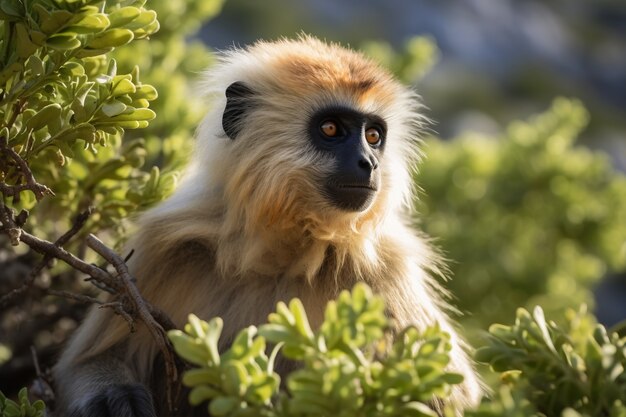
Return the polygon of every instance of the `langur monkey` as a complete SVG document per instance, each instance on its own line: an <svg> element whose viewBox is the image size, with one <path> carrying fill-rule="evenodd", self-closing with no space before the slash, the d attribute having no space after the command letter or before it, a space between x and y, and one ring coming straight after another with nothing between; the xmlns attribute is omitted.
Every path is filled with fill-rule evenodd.
<svg viewBox="0 0 626 417"><path fill-rule="evenodd" d="M441 263L425 239L408 226L408 211L412 197L412 170L419 158L417 135L424 121L416 94L362 54L303 35L298 39L257 43L247 48L225 52L208 76L205 88L214 105L198 129L196 150L178 189L168 200L140 217L139 230L128 246L136 251L128 264L143 296L168 314L182 328L190 312L206 320L219 315L225 320L221 346L226 349L237 332L246 326L263 324L278 302L300 297L313 327L320 326L326 303L357 282L364 282L385 299L393 333L411 324L421 329L435 323L452 335L451 369L464 375L465 381L453 389L451 404L458 409L478 402L481 387L460 338L449 322L441 289L431 277L440 273ZM124 320L110 312L94 308L73 337L55 369L60 415L83 416L150 416L166 414L155 393L154 371L158 350L145 328L131 335ZM286 360L277 364L278 372L284 374L291 365Z"/></svg>

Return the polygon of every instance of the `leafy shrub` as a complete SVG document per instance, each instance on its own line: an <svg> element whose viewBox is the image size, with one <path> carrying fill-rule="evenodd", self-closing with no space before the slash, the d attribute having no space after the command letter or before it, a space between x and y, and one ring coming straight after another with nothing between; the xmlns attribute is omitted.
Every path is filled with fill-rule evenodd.
<svg viewBox="0 0 626 417"><path fill-rule="evenodd" d="M89 225L89 231L107 230L115 232L113 242L121 238L128 215L153 204L168 196L176 184L176 170L185 162L192 133L205 107L191 91L188 73L205 68L212 55L196 41L187 47L184 38L197 30L201 22L219 11L221 0L186 2L151 1L149 5L169 16L161 27L161 35L154 35L160 27L155 10L144 9L145 0L104 1L100 0L63 1L37 0L26 3L16 0L6 0L0 6L0 28L3 32L0 47L0 97L1 139L27 162L34 176L54 192L56 197L37 204L35 195L20 192L14 200L16 207L32 210L28 227L46 236L68 227L72 213L76 214L90 206L98 208ZM0 180L8 183L23 184L22 172L13 160L0 152ZM143 83L139 75L139 67L152 68ZM162 114L152 127L149 122L156 116L149 104ZM168 98L159 100L154 84ZM149 48L144 42L146 37L152 37ZM132 133L127 129L139 129L141 133Z"/></svg>
<svg viewBox="0 0 626 417"><path fill-rule="evenodd" d="M215 318L207 323L192 315L183 332L175 330L168 332L177 354L197 367L184 374L183 383L193 388L189 397L191 404L196 405L208 400L210 415L223 416L437 416L426 404L436 396L446 398L452 385L462 382L462 376L445 370L450 349L449 336L435 326L422 332L411 327L404 330L388 350L384 333L387 325L382 298L373 295L367 286L359 283L351 292L343 291L337 300L329 303L326 309L324 322L318 332L311 331L302 303L296 298L287 305L281 302L269 317L269 323L258 328L251 326L241 331L228 351L220 355L217 346L222 326L221 319ZM288 359L298 361L303 366L286 377L285 390L280 390L280 377L272 370L278 351ZM269 358L265 353L266 341L275 346Z"/></svg>
<svg viewBox="0 0 626 417"><path fill-rule="evenodd" d="M28 369L13 363L31 363L28 345L33 342L45 360L52 360L51 352L74 326L86 306L58 298L53 307L44 296L49 289L81 294L87 289L76 273L61 263L36 266L39 257L21 245L13 251L8 242L18 243L6 222L5 213L29 210L28 220L20 228L40 238L54 241L70 228L76 217L88 207L96 208L78 235L97 233L113 246L119 244L124 238L129 216L164 199L175 187L177 170L185 160L194 129L205 107L200 98L192 94L190 71L198 71L210 62L211 53L196 41L187 43L186 38L194 33L202 22L219 11L221 0L174 1L116 0L2 0L0 4L0 192L2 196L0 203L0 308L5 308L5 297L16 291L20 298L30 298L28 314L23 314L18 306L2 312L11 319L0 322L0 361L3 389L10 395L15 394L10 382L15 374L24 379ZM84 239L77 238L63 245L65 249L86 257ZM168 18L158 24L156 9ZM23 327L33 333L30 340L21 333ZM155 87L169 96L159 98ZM155 121L155 110L163 115ZM140 74L139 66L150 71Z"/></svg>
<svg viewBox="0 0 626 417"><path fill-rule="evenodd" d="M525 122L513 122L499 138L473 134L447 142L431 139L426 142L426 157L415 180L424 191L420 194L416 218L422 228L435 238L451 260L452 279L449 284L461 310L470 312L469 322L476 328L484 328L495 321L512 314L517 306L541 305L557 315L583 302L593 304L590 287L608 271L622 271L626 266L626 178L614 170L605 154L573 145L588 116L582 105L574 100L557 99L548 111Z"/></svg>
<svg viewBox="0 0 626 417"><path fill-rule="evenodd" d="M481 407L482 411L469 415L474 416L530 415L537 416L602 416L621 417L626 416L626 338L609 332L582 309L577 312L569 310L566 317L566 324L560 327L553 322L545 319L543 310L537 306L531 315L526 309L518 309L515 324L511 326L491 325L489 344L476 352L477 360L489 363L492 369L501 373L501 378L508 387L503 388L496 402L487 402ZM507 413L502 413L507 402L509 406ZM519 414L519 410L525 410L526 414ZM511 412L517 407L517 414Z"/></svg>
<svg viewBox="0 0 626 417"><path fill-rule="evenodd" d="M38 400L31 404L28 398L27 388L23 388L19 391L18 398L18 403L7 398L0 391L0 417L45 417L45 406L42 400Z"/></svg>
<svg viewBox="0 0 626 417"><path fill-rule="evenodd" d="M30 225L45 234L69 225L71 219L68 213L77 213L92 205L98 205L98 212L92 218L91 231L116 227L129 211L137 209L154 200L154 195L164 195L173 185L158 181L158 170L153 170L151 175L140 170L144 163L145 153L141 140L121 140L125 129L145 128L155 116L148 104L158 96L153 86L140 82L138 66L126 73L118 72L116 61L105 56L116 47L147 37L159 29L155 12L144 8L144 1L120 1L107 4L101 1L86 0L69 2L42 0L25 3L15 0L2 1L1 23L3 31L0 82L0 116L4 120L0 134L1 140L27 163L35 179L40 179L57 197L37 203L44 196L18 192L13 195L16 208L33 209ZM3 152L0 173L1 181L18 185L26 183L26 175L16 161ZM130 190L143 198L132 200Z"/></svg>
<svg viewBox="0 0 626 417"><path fill-rule="evenodd" d="M345 291L327 307L324 322L318 332L312 332L300 301L294 298L289 304L279 303L276 312L269 315L269 324L242 330L229 350L220 355L217 349L222 323L218 317L206 323L192 315L184 331L174 330L168 333L178 354L195 367L183 376L184 384L193 388L188 399L194 406L209 400L208 410L213 416L328 416L432 416L437 415L425 405L435 396L446 399L452 385L462 382L462 376L446 371L450 348L447 335L434 326L422 332L410 327L401 333L390 349L386 348L384 334L386 324L383 301L362 284L355 287L351 294ZM617 333L610 334L583 309L567 311L566 325L560 326L545 319L542 308L536 307L532 314L520 308L513 326L491 325L489 341L476 352L476 360L489 364L502 383L494 395L485 397L478 409L465 411L466 417L531 417L554 416L570 417L625 416L626 380L626 338L620 338ZM297 361L302 367L288 375L281 391L279 376L272 370L278 351L287 358ZM275 346L271 354L266 356L266 341Z"/></svg>

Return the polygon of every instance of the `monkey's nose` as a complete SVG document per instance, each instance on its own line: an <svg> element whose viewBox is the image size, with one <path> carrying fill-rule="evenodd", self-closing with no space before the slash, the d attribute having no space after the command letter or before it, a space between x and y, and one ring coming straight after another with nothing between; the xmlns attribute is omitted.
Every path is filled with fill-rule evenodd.
<svg viewBox="0 0 626 417"><path fill-rule="evenodd" d="M378 163L376 159L370 156L364 156L359 159L358 163L359 167L365 170L369 173L370 173L378 168Z"/></svg>

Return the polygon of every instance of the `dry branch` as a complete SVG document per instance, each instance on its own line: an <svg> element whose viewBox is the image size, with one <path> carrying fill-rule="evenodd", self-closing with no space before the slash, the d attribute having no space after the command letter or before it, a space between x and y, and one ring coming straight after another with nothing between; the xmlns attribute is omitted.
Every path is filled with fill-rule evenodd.
<svg viewBox="0 0 626 417"><path fill-rule="evenodd" d="M7 138L3 137L0 137L0 153L4 153L14 161L18 168L26 184L10 185L0 182L0 192L7 197L13 197L14 201L15 202L19 201L19 196L22 191L31 190L39 202L45 195L54 195L53 191L46 186L36 181L26 161L8 145Z"/></svg>
<svg viewBox="0 0 626 417"><path fill-rule="evenodd" d="M42 260L34 267L25 283L19 287L0 297L0 311L9 306L22 295L26 293L33 285L37 277L41 272L50 262L54 257L50 254L45 254ZM71 228L54 242L54 245L60 248L71 240L82 228L93 211L93 207L89 207L88 209L78 215L75 219ZM5 221L12 224L13 229L17 228L25 222L27 215L22 219L11 220L12 212L5 207L0 206L0 211L4 211L3 225ZM21 228L20 230L19 234L21 238Z"/></svg>
<svg viewBox="0 0 626 417"><path fill-rule="evenodd" d="M157 321L151 313L149 308L137 289L124 261L120 256L105 245L95 236L91 234L89 234L86 240L87 246L99 254L113 266L118 273L124 287L124 290L131 300L133 305L136 309L137 314L144 323L151 334L163 356L165 362L167 381L177 382L178 378L178 373L175 358L165 330ZM168 384L168 390L167 394L168 405L172 410L173 399L174 395L171 384Z"/></svg>
<svg viewBox="0 0 626 417"><path fill-rule="evenodd" d="M114 267L117 275L112 275L104 269L88 263L75 256L61 247L78 232L87 219L89 212L84 213L78 217L72 228L54 243L39 238L24 231L17 225L13 211L5 206L0 200L0 218L2 225L0 232L9 233L18 229L19 241L27 245L33 250L45 256L33 271L27 283L21 287L0 298L0 307L27 289L31 285L34 278L48 263L53 258L60 259L76 270L84 273L99 283L109 288L114 292L115 298L110 302L102 303L93 298L64 291L48 289L47 293L84 302L99 303L101 308L111 308L128 322L132 331L137 318L144 323L163 356L167 379L167 395L168 405L171 410L179 391L179 381L177 364L173 350L167 338L166 331L174 327L172 321L160 310L152 306L143 299L123 259L95 236L90 233L86 239L86 244Z"/></svg>

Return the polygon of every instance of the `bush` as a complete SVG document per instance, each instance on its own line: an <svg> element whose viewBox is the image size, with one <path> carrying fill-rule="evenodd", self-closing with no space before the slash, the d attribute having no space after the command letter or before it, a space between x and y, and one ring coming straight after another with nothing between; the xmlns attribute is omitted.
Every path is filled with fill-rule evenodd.
<svg viewBox="0 0 626 417"><path fill-rule="evenodd" d="M388 350L385 346L386 322L383 301L361 283L350 293L345 291L327 307L324 322L318 332L311 331L301 303L296 298L288 304L278 303L277 312L269 315L269 324L242 330L229 350L220 354L217 349L222 323L218 317L207 323L191 315L184 333L176 329L168 334L178 354L195 367L183 376L184 384L193 388L188 398L194 406L209 400L208 411L215 416L437 416L427 405L435 397L446 399L452 385L462 382L462 376L446 371L450 349L447 335L435 326L420 332L410 327L404 330ZM515 325L492 325L488 343L477 351L476 360L489 364L503 383L493 397L486 396L478 409L464 412L467 417L560 416L601 416L622 417L626 415L626 407L622 400L626 397L626 338L609 332L582 309L577 312L569 310L563 327L545 319L542 308L536 306L532 315L524 309L518 309ZM296 361L302 367L290 374L280 390L280 376L273 372L273 364L278 351L288 358ZM270 356L266 355L266 341L275 346Z"/></svg>
<svg viewBox="0 0 626 417"><path fill-rule="evenodd" d="M531 315L526 309L518 309L515 324L511 326L494 325L489 329L491 337L488 345L479 349L476 353L477 360L489 363L492 369L498 372L505 385L495 400L485 402L479 412L469 414L476 417L521 415L530 416L561 416L565 417L584 416L602 416L621 417L626 416L626 371L626 338L610 332L596 322L583 308L578 311L568 310L564 326L559 327L553 322L545 319L543 310L537 306Z"/></svg>
<svg viewBox="0 0 626 417"><path fill-rule="evenodd" d="M27 388L20 389L18 396L18 402L7 399L0 391L0 417L45 417L45 406L42 400L38 400L31 404L28 398Z"/></svg>
<svg viewBox="0 0 626 417"><path fill-rule="evenodd" d="M54 358L55 350L76 324L90 299L82 296L94 294L95 287L84 283L77 272L64 264L51 262L49 255L42 262L35 252L21 245L12 250L9 245L23 242L25 233L52 242L90 262L98 259L87 251L84 237L89 233L98 233L103 240L116 247L124 239L131 215L164 199L175 188L177 171L185 161L195 127L206 106L192 93L193 73L208 64L212 54L196 42L186 42L186 37L194 33L202 22L219 11L221 0L178 1L152 0L147 9L146 0L38 0L28 1L8 0L0 2L0 206L0 307L3 311L0 342L1 389L8 389L32 376L29 346L34 344L45 366ZM28 315L14 305L28 297L30 301ZM45 295L65 296L51 304ZM155 10L169 17L159 24ZM140 75L139 66L150 69L149 73ZM167 99L159 98L156 90L168 94ZM155 110L161 115L156 121Z"/></svg>
<svg viewBox="0 0 626 417"><path fill-rule="evenodd" d="M193 388L189 396L192 406L209 400L208 411L214 416L432 416L438 415L426 405L436 397L447 398L452 385L460 383L463 379L461 375L445 371L451 347L448 335L435 326L419 332L416 328L406 328L388 349L385 334L387 324L382 298L373 295L365 284L357 284L351 292L343 291L337 300L329 303L325 312L325 319L318 332L311 331L302 303L296 298L288 304L278 303L277 312L269 315L269 323L257 329L253 326L241 331L228 351L220 355L217 349L222 323L218 317L207 323L191 315L184 333L178 330L170 331L169 336L177 353L183 358L198 367L184 374L183 383ZM272 369L278 351L287 358L299 362L303 367L287 375L286 390L280 390L280 378ZM275 346L269 358L265 355L267 341Z"/></svg>
<svg viewBox="0 0 626 417"><path fill-rule="evenodd" d="M449 284L461 310L471 312L466 322L474 328L486 328L490 323L512 314L517 306L541 305L556 316L581 303L594 304L590 287L609 271L622 271L626 266L626 249L623 239L626 234L626 177L613 169L606 155L573 145L577 136L589 117L582 105L574 100L557 99L548 111L525 122L513 122L500 137L495 138L472 134L447 142L429 138L425 147L427 155L415 180L425 190L420 195L416 219L420 226L437 239L449 259L453 278Z"/></svg>

